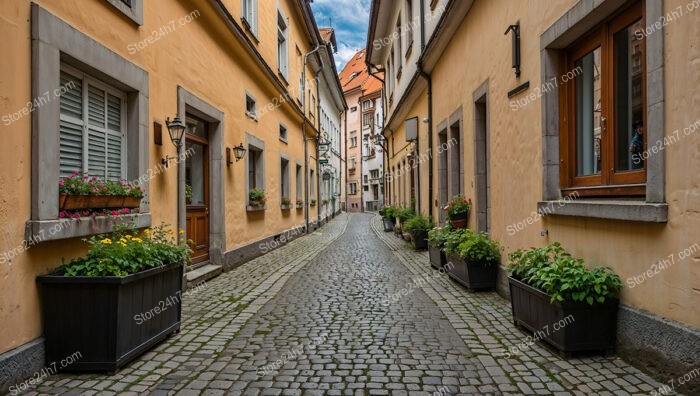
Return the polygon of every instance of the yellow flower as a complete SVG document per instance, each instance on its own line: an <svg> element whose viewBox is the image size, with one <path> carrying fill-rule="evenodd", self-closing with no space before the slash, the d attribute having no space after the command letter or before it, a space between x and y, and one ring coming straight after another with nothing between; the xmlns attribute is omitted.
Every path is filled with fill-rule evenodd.
<svg viewBox="0 0 700 396"><path fill-rule="evenodd" d="M180 238L180 242L183 243L185 241L184 238Z"/></svg>
<svg viewBox="0 0 700 396"><path fill-rule="evenodd" d="M119 241L121 244L125 244L127 241L126 239L122 238L121 237Z"/></svg>
<svg viewBox="0 0 700 396"><path fill-rule="evenodd" d="M102 244L112 244L112 243L111 239L107 238L106 238L101 241Z"/></svg>
<svg viewBox="0 0 700 396"><path fill-rule="evenodd" d="M185 231L182 229L180 229L179 232L180 235L184 235Z"/></svg>
<svg viewBox="0 0 700 396"><path fill-rule="evenodd" d="M142 243L142 239L137 237L138 238L133 238L133 242L134 241L138 243Z"/></svg>
<svg viewBox="0 0 700 396"><path fill-rule="evenodd" d="M124 237L128 240L131 240L132 238L132 236L130 235L126 235L126 237Z"/></svg>
<svg viewBox="0 0 700 396"><path fill-rule="evenodd" d="M124 243L122 242L121 242L119 244L124 247L128 246Z"/></svg>
<svg viewBox="0 0 700 396"><path fill-rule="evenodd" d="M143 232L147 235L151 234L150 233L150 229L147 229Z"/></svg>
<svg viewBox="0 0 700 396"><path fill-rule="evenodd" d="M168 229L168 234L171 235L175 234L174 233L174 232L171 228L169 231Z"/></svg>

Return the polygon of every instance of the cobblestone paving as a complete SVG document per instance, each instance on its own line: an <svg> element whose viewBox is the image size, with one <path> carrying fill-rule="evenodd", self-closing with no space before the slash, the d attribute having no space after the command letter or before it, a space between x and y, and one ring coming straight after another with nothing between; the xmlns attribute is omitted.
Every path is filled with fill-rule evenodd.
<svg viewBox="0 0 700 396"><path fill-rule="evenodd" d="M521 343L527 336L513 326L509 303L494 293L469 293L443 274L432 273L426 252L416 252L390 233L382 233L380 218L367 215L342 215L309 236L303 237L208 282L203 288L183 298L183 330L114 375L57 375L47 378L29 394L102 395L118 394L203 395L410 394L428 395L432 393L473 395L506 394L594 394L609 395L648 394L661 385L620 359L596 357L564 360L538 344L505 359L501 351Z"/></svg>
<svg viewBox="0 0 700 396"><path fill-rule="evenodd" d="M536 343L526 348L519 348L528 335L514 326L510 304L494 292L471 293L445 276L437 278L430 277L435 281L420 283L419 288L429 296L440 309L497 383L502 394L609 395L650 395L653 390L658 390L661 384L617 357L587 357L564 360L548 348ZM436 271L430 266L427 252L417 252L408 248L408 244L391 233L382 233L381 217L374 217L371 226L379 238L387 244L415 278ZM461 387L460 392L475 394L473 388ZM504 351L509 351L513 346L518 350L508 358Z"/></svg>

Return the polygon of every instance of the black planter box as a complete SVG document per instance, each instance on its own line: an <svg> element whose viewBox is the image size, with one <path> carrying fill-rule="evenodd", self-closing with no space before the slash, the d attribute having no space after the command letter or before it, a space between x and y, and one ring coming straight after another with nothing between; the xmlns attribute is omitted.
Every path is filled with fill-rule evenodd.
<svg viewBox="0 0 700 396"><path fill-rule="evenodd" d="M428 237L428 230L419 230L417 231L410 231L411 239L416 250L423 250L427 249L428 245L427 237Z"/></svg>
<svg viewBox="0 0 700 396"><path fill-rule="evenodd" d="M180 329L181 313L181 295L183 275L183 266L179 264L156 268L123 277L70 277L54 274L38 276L37 281L41 286L41 297L45 345L45 358L47 363L58 361L80 351L80 357L61 371L115 371L162 341L170 334Z"/></svg>
<svg viewBox="0 0 700 396"><path fill-rule="evenodd" d="M394 225L390 218L384 217L381 219L383 220L383 224L384 232L389 232L393 231Z"/></svg>
<svg viewBox="0 0 700 396"><path fill-rule="evenodd" d="M447 261L446 259L445 252L435 247L431 244L428 244L429 257L431 266L437 269L441 269L445 265Z"/></svg>
<svg viewBox="0 0 700 396"><path fill-rule="evenodd" d="M498 265L494 264L486 266L481 263L477 263L463 260L458 254L448 254L445 268L450 277L462 285L469 289L475 290L494 289L496 285Z"/></svg>
<svg viewBox="0 0 700 396"><path fill-rule="evenodd" d="M590 305L584 302L558 302L550 303L551 296L512 277L508 277L514 323L522 326L538 335L540 339L550 344L564 354L585 351L602 351L607 354L614 353L616 338L617 312L619 303L618 299L610 298L606 299L605 303ZM553 329L555 322L560 325L558 330ZM573 318L565 322L570 314Z"/></svg>

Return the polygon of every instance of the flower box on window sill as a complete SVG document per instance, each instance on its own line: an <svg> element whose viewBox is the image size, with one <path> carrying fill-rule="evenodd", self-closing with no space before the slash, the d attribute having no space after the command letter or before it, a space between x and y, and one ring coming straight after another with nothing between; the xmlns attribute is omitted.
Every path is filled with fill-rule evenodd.
<svg viewBox="0 0 700 396"><path fill-rule="evenodd" d="M65 210L88 209L119 208L138 208L142 198L129 196L97 195L75 195L60 193L59 196L59 207L61 211Z"/></svg>
<svg viewBox="0 0 700 396"><path fill-rule="evenodd" d="M252 202L250 202L247 206L246 208L247 212L252 212L265 211L266 209L266 205L264 204L255 204Z"/></svg>
<svg viewBox="0 0 700 396"><path fill-rule="evenodd" d="M285 204L281 205L280 204L281 209L287 211L285 210L289 210L293 207L292 206L291 204L283 205Z"/></svg>
<svg viewBox="0 0 700 396"><path fill-rule="evenodd" d="M25 227L25 240L29 242L36 243L53 240L58 240L82 237L112 232L116 225L124 224L137 229L151 227L151 213L134 213L114 216L82 217L78 219L67 218L47 220L27 220Z"/></svg>

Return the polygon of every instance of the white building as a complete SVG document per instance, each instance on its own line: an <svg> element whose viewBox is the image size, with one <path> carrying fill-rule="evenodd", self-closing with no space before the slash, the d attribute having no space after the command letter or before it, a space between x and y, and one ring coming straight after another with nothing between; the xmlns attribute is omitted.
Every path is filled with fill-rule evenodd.
<svg viewBox="0 0 700 396"><path fill-rule="evenodd" d="M383 147L377 143L376 136L381 135L383 124L383 111L381 95L381 91L373 93L361 98L362 116L362 156L363 160L362 175L362 191L364 207L366 211L376 211L383 205L384 199L383 170L384 160Z"/></svg>

